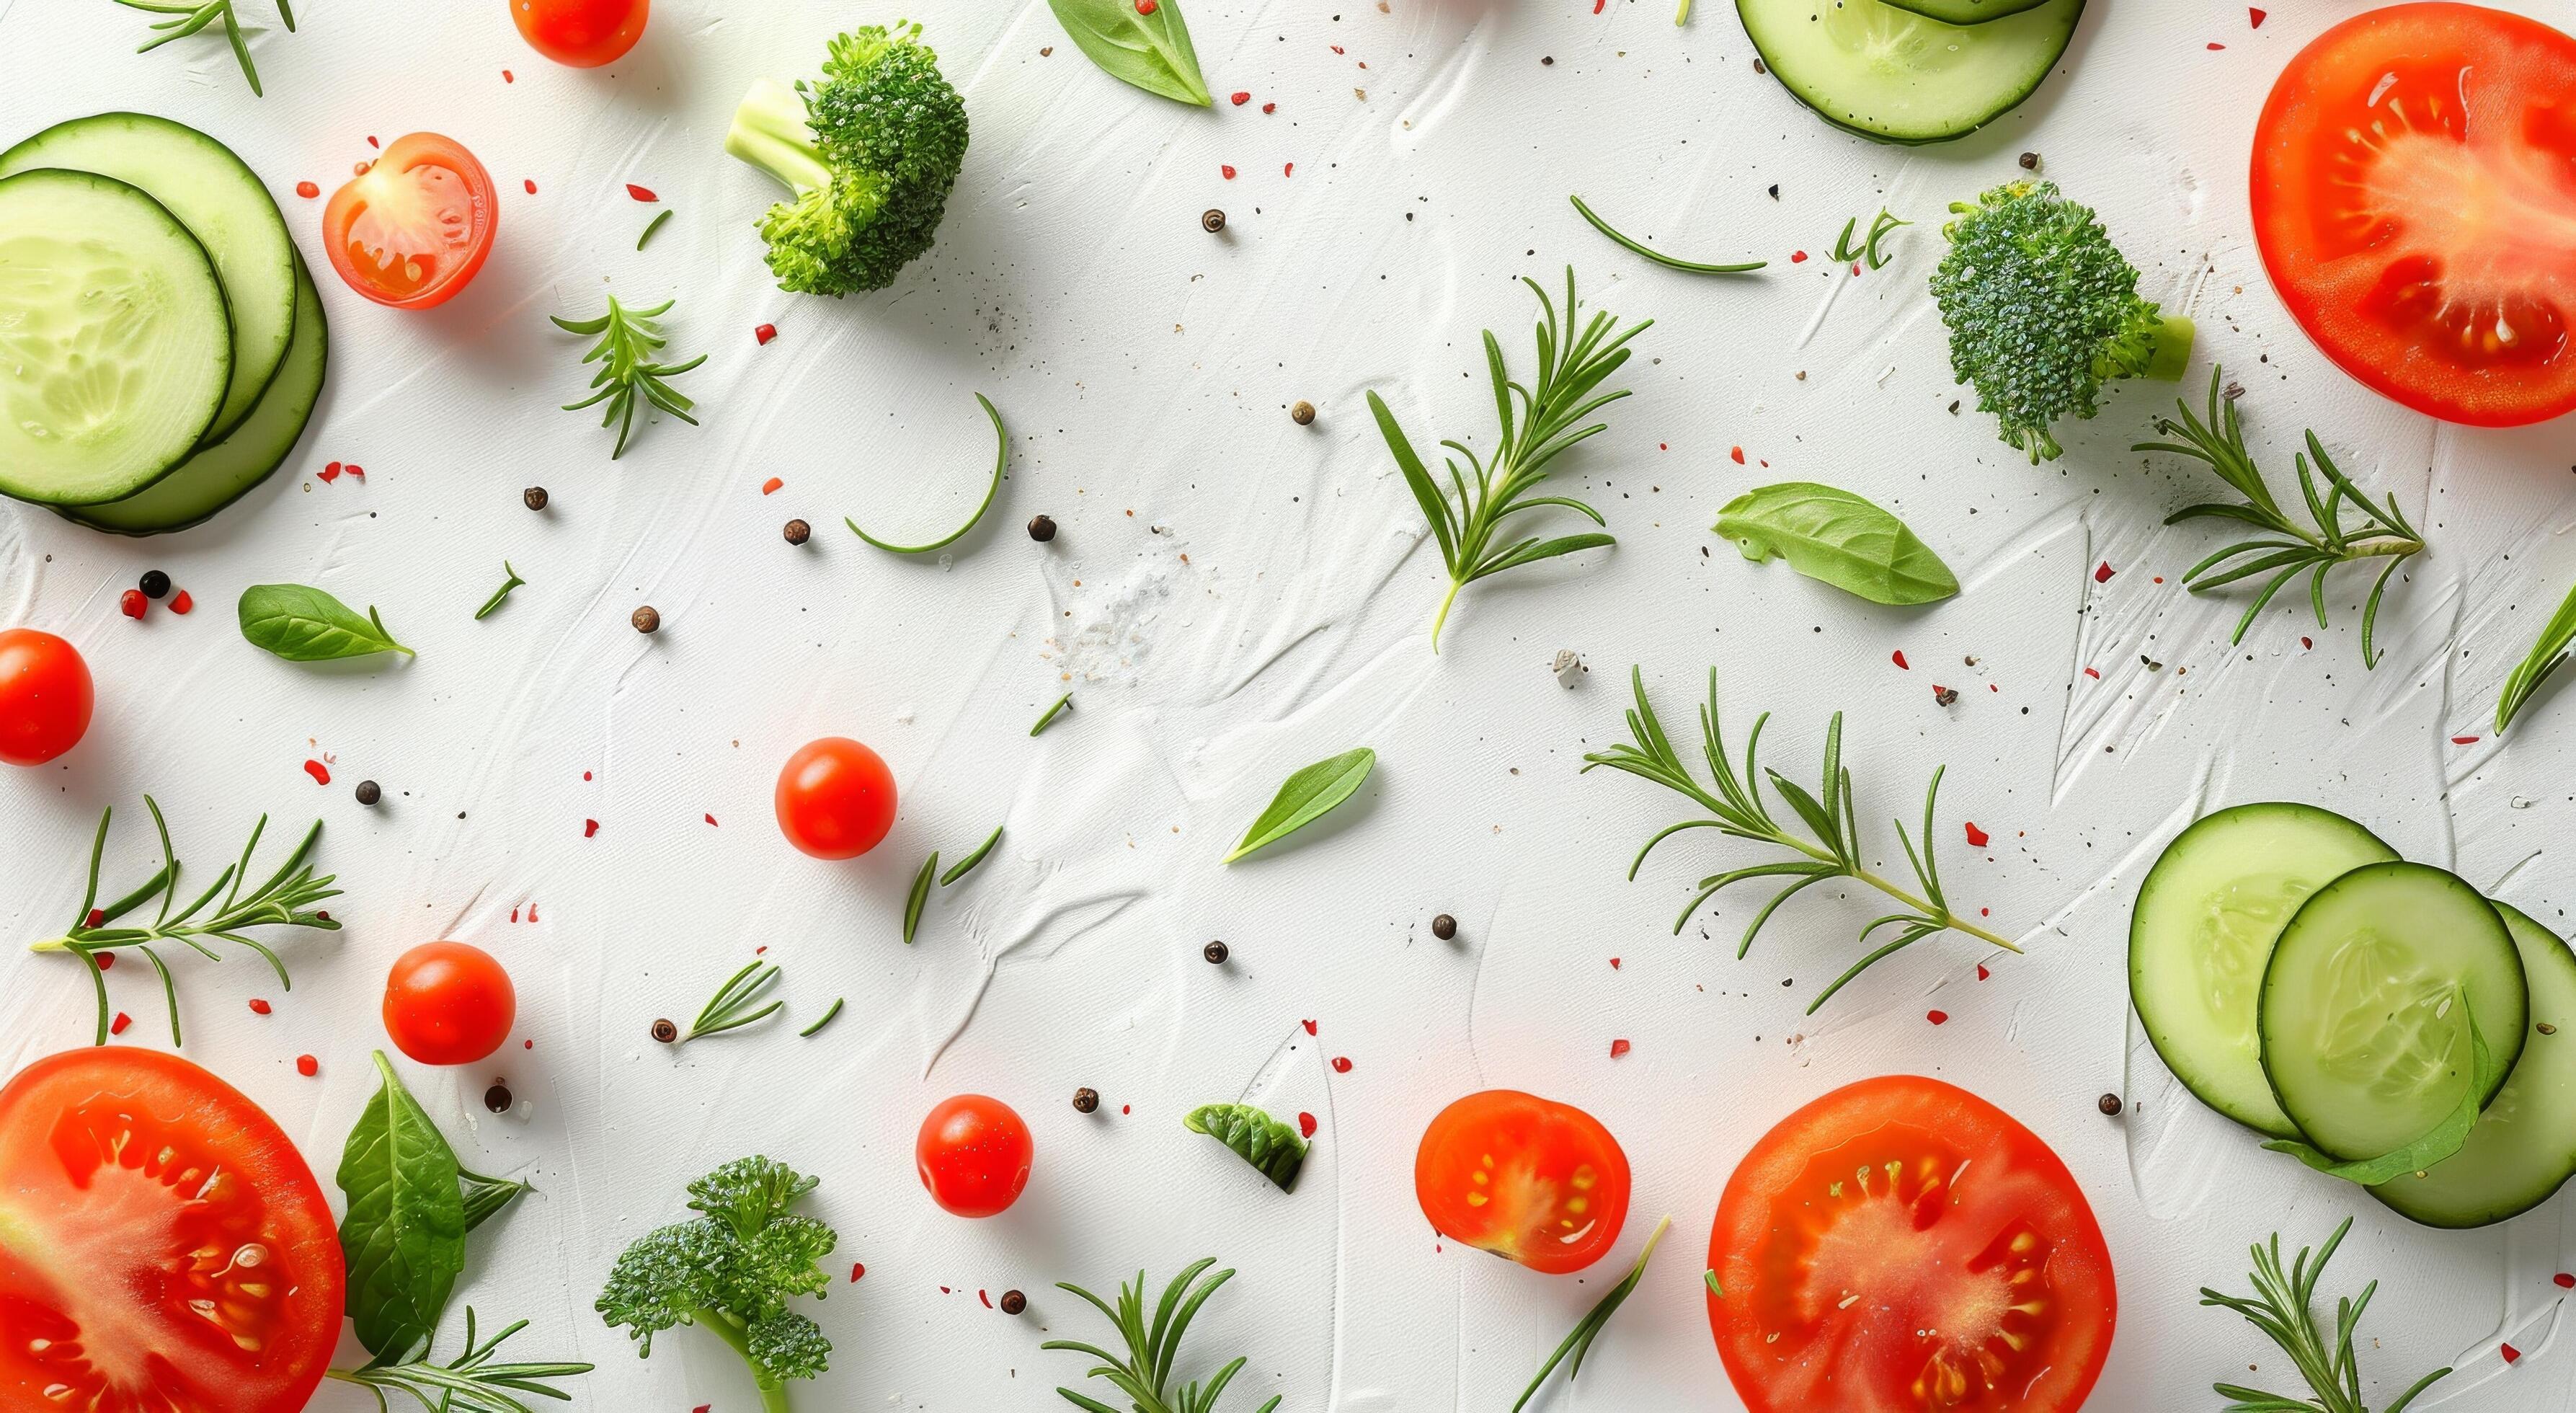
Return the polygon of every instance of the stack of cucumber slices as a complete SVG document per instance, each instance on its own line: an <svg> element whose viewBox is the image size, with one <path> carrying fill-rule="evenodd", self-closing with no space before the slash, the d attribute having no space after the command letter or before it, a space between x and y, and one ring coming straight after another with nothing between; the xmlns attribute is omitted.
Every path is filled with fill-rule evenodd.
<svg viewBox="0 0 2576 1413"><path fill-rule="evenodd" d="M126 535L158 534L199 524L250 491L288 458L315 409L324 382L329 340L317 290L267 188L235 154L203 132L156 116L116 112L62 123L0 152L0 494L53 508L75 521Z"/></svg>
<svg viewBox="0 0 2576 1413"><path fill-rule="evenodd" d="M2441 869L2405 861L2360 824L2318 807L2261 802L2218 811L2187 828L2166 849L2142 884L2132 917L2129 964L2133 1005L2164 1063L2202 1101L2318 1167L2366 1182L2381 1202L2421 1224L2460 1228L2498 1223L2548 1200L2576 1169L2576 952L2546 928Z"/></svg>
<svg viewBox="0 0 2576 1413"><path fill-rule="evenodd" d="M1795 97L1837 126L1879 141L1918 145L1954 139L1976 131L2030 98L2068 48L2086 0L1737 0L1740 18L1763 60Z"/></svg>

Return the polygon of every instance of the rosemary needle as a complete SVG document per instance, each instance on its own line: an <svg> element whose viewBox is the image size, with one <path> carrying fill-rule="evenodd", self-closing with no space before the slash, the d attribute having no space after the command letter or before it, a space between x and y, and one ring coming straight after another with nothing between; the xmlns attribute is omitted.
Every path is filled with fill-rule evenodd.
<svg viewBox="0 0 2576 1413"><path fill-rule="evenodd" d="M1637 1287L1658 1244L1669 1227L1672 1219L1667 1215L1656 1227L1627 1276L1603 1296L1590 1312L1579 1322L1549 1358L1512 1408L1512 1413L1518 1413L1540 1389L1557 1366L1571 1354L1569 1381L1579 1376L1580 1367L1596 1338L1612 1316Z"/></svg>
<svg viewBox="0 0 2576 1413"><path fill-rule="evenodd" d="M476 621L481 621L497 610L516 588L524 585L526 581L516 573L514 568L505 560L506 580L477 611L474 616Z"/></svg>
<svg viewBox="0 0 2576 1413"><path fill-rule="evenodd" d="M922 912L938 871L939 855L934 850L921 867L913 883L904 914L902 938L906 946L913 943Z"/></svg>
<svg viewBox="0 0 2576 1413"><path fill-rule="evenodd" d="M997 825L985 841L939 876L937 882L943 887L951 885L961 879L979 865L998 841L1003 831L1003 825Z"/></svg>
<svg viewBox="0 0 2576 1413"><path fill-rule="evenodd" d="M779 967L755 960L736 973L723 985L679 1040L685 1041L742 1027L767 1017L782 1008L783 1001L774 1000L755 1010L751 1004L766 987L780 976Z"/></svg>
<svg viewBox="0 0 2576 1413"><path fill-rule="evenodd" d="M674 215L672 209L665 207L654 216L639 236L636 249L641 252L660 227Z"/></svg>
<svg viewBox="0 0 2576 1413"><path fill-rule="evenodd" d="M836 1018L844 1007L844 998L836 997L823 1015L799 1033L800 1037L810 1037L814 1035Z"/></svg>
<svg viewBox="0 0 2576 1413"><path fill-rule="evenodd" d="M1059 715L1070 707L1072 692L1067 692L1049 707L1045 711L1032 727L1029 733L1030 737L1036 737L1046 730Z"/></svg>
<svg viewBox="0 0 2576 1413"><path fill-rule="evenodd" d="M1768 262L1761 260L1728 264L1718 264L1687 261L1662 253L1616 230L1594 212L1579 195L1570 195L1569 199L1577 211L1596 229L1623 247L1656 263L1679 270L1690 272L1720 274L1742 273L1764 268Z"/></svg>

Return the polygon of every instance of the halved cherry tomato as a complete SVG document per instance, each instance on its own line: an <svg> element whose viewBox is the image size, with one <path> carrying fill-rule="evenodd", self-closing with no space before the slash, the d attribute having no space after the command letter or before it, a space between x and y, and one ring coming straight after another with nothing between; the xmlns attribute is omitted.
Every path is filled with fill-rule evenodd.
<svg viewBox="0 0 2576 1413"><path fill-rule="evenodd" d="M370 300L398 308L425 309L446 302L464 289L486 261L495 236L498 209L491 180L482 164L461 144L435 133L415 133L396 139L377 160L334 193L324 212L324 242L332 265L349 286Z"/></svg>
<svg viewBox="0 0 2576 1413"><path fill-rule="evenodd" d="M882 758L862 743L840 736L813 740L791 756L781 770L774 790L774 808L781 831L797 849L818 859L841 860L856 857L874 848L890 831L897 805L894 777Z"/></svg>
<svg viewBox="0 0 2576 1413"><path fill-rule="evenodd" d="M935 1107L925 1119L917 1136L916 1163L923 1184L941 1208L957 1216L976 1218L994 1216L1012 1206L1026 1186L1033 1162L1033 1138L1024 1120L1004 1102L987 1096L970 1094L952 1097Z"/></svg>
<svg viewBox="0 0 2576 1413"><path fill-rule="evenodd" d="M2109 1353L2117 1309L2113 1274L2102 1232L2068 1169L2041 1140L2001 1110L1947 1082L1894 1075L1848 1085L1805 1106L1773 1128L1733 1172L1717 1210L1708 1259L1722 1293L1708 1296L1709 1317L1728 1374L1750 1413L1967 1413L2070 1413L2084 1403Z"/></svg>
<svg viewBox="0 0 2576 1413"><path fill-rule="evenodd" d="M2267 270L2291 313L2327 356L2365 384L2416 410L2452 422L2505 427L2541 421L2576 409L2576 102L2576 39L2532 19L2463 3L2413 3L2372 10L2330 28L2293 59L2271 92L2257 129L2252 166L2252 215Z"/></svg>
<svg viewBox="0 0 2576 1413"><path fill-rule="evenodd" d="M0 762L21 766L41 765L67 752L84 737L94 710L94 683L83 659L69 641L38 630L20 628L0 631Z"/></svg>
<svg viewBox="0 0 2576 1413"><path fill-rule="evenodd" d="M1428 1126L1417 1153L1415 1190L1425 1216L1439 1233L1547 1274L1572 1272L1590 1265L1615 1245L1629 1206L1631 1178L1626 1154L1606 1128L1582 1110L1517 1091L1492 1090L1468 1095L1445 1108Z"/></svg>
<svg viewBox="0 0 2576 1413"><path fill-rule="evenodd" d="M519 30L529 44L550 60L572 67L598 67L625 55L640 38L649 17L649 0L510 0L510 11Z"/></svg>
<svg viewBox="0 0 2576 1413"><path fill-rule="evenodd" d="M165 1053L122 1047L73 1050L36 1061L0 1088L0 1332L0 1409L187 1409L197 1413L270 1413L302 1407L322 1378L340 1331L345 1267L331 1212L309 1167L279 1126L250 1100L186 1059Z"/></svg>
<svg viewBox="0 0 2576 1413"><path fill-rule="evenodd" d="M387 1032L403 1054L420 1063L436 1065L470 1064L489 1056L505 1042L515 1022L515 989L504 967L487 952L462 942L440 941L415 946L396 960L389 974L381 1010Z"/></svg>

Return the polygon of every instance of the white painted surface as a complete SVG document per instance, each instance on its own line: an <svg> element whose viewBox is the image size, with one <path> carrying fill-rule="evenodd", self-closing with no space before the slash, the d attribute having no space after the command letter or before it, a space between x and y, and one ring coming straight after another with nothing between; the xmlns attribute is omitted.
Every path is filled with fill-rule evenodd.
<svg viewBox="0 0 2576 1413"><path fill-rule="evenodd" d="M250 959L178 962L192 1054L267 1105L326 1177L368 1092L383 968L406 946L445 935L493 949L518 979L522 1038L487 1068L407 1074L474 1168L528 1172L543 1191L475 1240L456 1309L530 1320L525 1355L593 1358L580 1407L743 1409L751 1393L731 1355L683 1330L641 1362L589 1306L622 1243L679 1213L686 1179L749 1150L822 1174L819 1208L869 1274L815 1311L838 1348L809 1409L1047 1409L1081 1364L1036 1344L1102 1333L1055 1291L1216 1254L1243 1272L1202 1318L1193 1360L1253 1357L1241 1388L1300 1412L1502 1408L1665 1211L1678 1232L1557 1409L1734 1408L1699 1298L1702 1237L1733 1162L1776 1118L1845 1080L1909 1070L1963 1082L2035 1127L2077 1171L2112 1240L2124 1309L2096 1409L2210 1408L2210 1380L2283 1361L2193 1292L2243 1284L2243 1247L2278 1226L2295 1244L2358 1216L2331 1285L2383 1278L2364 1359L2383 1400L2434 1360L2461 1360L2444 1401L2481 1411L2567 1408L2572 1356L2554 1346L2565 1202L2480 1234L2420 1231L2200 1111L2160 1070L2124 1007L2125 904L2146 860L2199 807L2272 796L2325 802L2564 928L2576 712L2544 702L2508 751L2481 737L2496 687L2576 568L2566 425L2502 434L2439 427L2359 391L2281 313L2249 239L2241 172L2261 94L2297 44L2352 6L2279 6L2261 30L2217 0L2096 3L2062 76L1986 136L1925 152L1876 147L1825 128L1762 76L1724 3L1677 32L1663 0L1192 5L1210 85L1254 102L1186 111L1095 72L1037 3L913 5L968 98L976 139L936 251L885 293L836 303L774 291L750 226L771 192L717 149L730 106L753 76L810 74L830 32L895 14L886 5L663 2L637 54L603 73L560 70L525 48L494 0L389 12L308 0L302 33L259 35L260 101L212 37L135 57L144 19L88 0L0 0L0 135L122 106L198 123L243 152L317 259L320 201L378 137L437 129L468 142L504 189L499 249L466 297L427 315L376 309L324 274L336 345L324 410L288 472L209 528L148 545L98 537L23 506L0 512L0 618L71 636L100 678L98 723L63 766L0 779L0 930L17 939L60 927L99 807L119 807L114 876L148 873L140 794L159 797L186 858L214 868L263 810L283 828L319 814L346 933L285 941L292 994ZM2278 608L2229 650L2235 602L2192 602L2175 585L2219 532L2159 523L2215 482L2126 452L2168 390L2126 387L2049 468L2023 465L1953 388L1925 285L1942 205L2011 174L2024 148L2117 231L2155 297L2198 317L2278 475L2306 425L2436 539L2381 615L2381 668L2359 669L2357 583L2336 580L2331 631ZM1867 901L1809 896L1734 962L1749 899L1670 937L1687 882L1745 853L1686 834L1624 884L1629 854L1680 802L1576 763L1617 734L1631 661L1682 719L1713 661L1738 728L1769 708L1776 763L1801 776L1837 707L1865 818L1910 817L1939 762L1949 886L2031 945L1978 983L1976 943L1948 937L1881 967L1813 1021L1802 1002L1847 962ZM1527 364L1525 272L1556 283L1570 260L1603 308L1655 320L1605 434L1562 464L1621 545L1468 590L1435 659L1423 637L1442 576L1362 402L1381 389L1418 439L1492 440L1477 329ZM1497 1084L1582 1103L1626 1144L1640 1188L1619 1254L1574 1280L1435 1248L1409 1187L1421 1125L1460 1092ZM1881 611L1735 554L1706 528L1737 490L1785 478L1829 480L1899 509L1970 586L1930 612ZM615 466L550 311L591 314L602 291L680 302L668 323L705 425L653 424ZM837 732L872 741L903 782L896 834L864 862L827 867L788 850L768 817L773 772L799 742ZM959 1090L1005 1096L1037 1130L1036 1179L1008 1216L970 1224L935 1211L909 1169L919 1116ZM249 649L230 621L241 586L284 579L380 605L418 662L317 671ZM1290 768L1365 741L1384 762L1356 806L1272 857L1215 863ZM1323 1124L1303 1181L1286 1197L1178 1124L1189 1105L1246 1094ZM0 1067L88 1039L88 987L63 958L0 961ZM791 1023L667 1051L646 1038L764 945L786 970ZM881 556L837 526L940 531L971 507L991 448L974 390L1010 419L1014 471L985 526L930 561ZM1581 226L1564 196L1694 257L1772 256L1764 276L1721 283L1646 267ZM1884 203L1915 220L1883 273L1784 262ZM901 899L921 856L970 846L1000 819L1004 844L900 945ZM118 617L116 595L154 565L196 596L195 616ZM166 1041L147 968L109 977L133 1044ZM509 557L530 582L490 621L470 619ZM633 180L678 214L642 254ZM482 1112L495 1075L534 1105L526 1119ZM1026 727L1068 685L1077 708L1039 741ZM1595 670L1569 691L1546 668L1564 646ZM818 1039L793 1034L835 994L850 1006ZM977 1300L1017 1286L1034 1302L1016 1321Z"/></svg>

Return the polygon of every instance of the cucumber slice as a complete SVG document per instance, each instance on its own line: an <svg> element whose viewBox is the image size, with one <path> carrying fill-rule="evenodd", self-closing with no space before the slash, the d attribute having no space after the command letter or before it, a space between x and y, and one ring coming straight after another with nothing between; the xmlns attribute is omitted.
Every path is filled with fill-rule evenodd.
<svg viewBox="0 0 2576 1413"><path fill-rule="evenodd" d="M0 180L0 494L47 504L83 504L123 498L152 483L187 456L221 407L231 367L230 326L222 288L203 246L169 211L133 185L90 173L40 169Z"/></svg>
<svg viewBox="0 0 2576 1413"><path fill-rule="evenodd" d="M1900 8L1953 25L1972 25L1999 19L2035 8L2047 0L1887 0Z"/></svg>
<svg viewBox="0 0 2576 1413"><path fill-rule="evenodd" d="M2256 1005L2275 942L2291 915L2317 888L2362 865L2395 860L2399 855L2358 823L2321 808L2267 801L2222 809L2195 822L2168 845L2140 887L2132 918L2128 960L2132 1000L2148 1036L2169 1069L2201 1100L2219 1112L2272 1137L2295 1138L2299 1133L2280 1109L2262 1069Z"/></svg>
<svg viewBox="0 0 2576 1413"><path fill-rule="evenodd" d="M2529 1021L2527 982L2512 936L2495 908L2465 881L2442 869L2409 862L2367 864L2317 889L2283 928L2265 975L2258 1009L2263 1065L2281 1109L2316 1149L2345 1162L2378 1157L2419 1139L2457 1108L2473 1067L2468 1018L2499 1065L2497 1089L2524 1047Z"/></svg>
<svg viewBox="0 0 2576 1413"><path fill-rule="evenodd" d="M2082 14L2085 0L2046 0L2034 8L1974 26L1949 24L1879 0L1737 0L1740 19L1764 61L1793 95L1833 124L1875 140L1906 144L1938 142L1970 134L2029 98L2064 53Z"/></svg>
<svg viewBox="0 0 2576 1413"><path fill-rule="evenodd" d="M2551 1197L2576 1171L2576 954L2558 937L2517 910L2495 904L2513 936L2528 979L2533 1030L2519 1062L2458 1153L2425 1172L2405 1176L2370 1189L2387 1206L2417 1222L2437 1227L2464 1228L2491 1225L2527 1211Z"/></svg>
<svg viewBox="0 0 2576 1413"><path fill-rule="evenodd" d="M324 383L328 356L327 324L318 291L298 255L295 334L286 359L252 415L223 440L200 448L172 472L133 496L106 504L56 508L66 518L105 531L137 537L176 531L204 522L268 478L289 457L309 422Z"/></svg>
<svg viewBox="0 0 2576 1413"><path fill-rule="evenodd" d="M230 149L198 130L169 120L135 113L111 113L61 122L0 153L0 178L41 167L94 172L138 187L166 207L204 245L222 285L233 323L230 377L222 407L203 439L210 444L228 434L251 412L286 355L295 316L294 249L278 207L260 180Z"/></svg>

